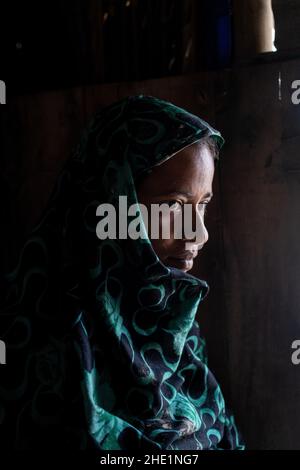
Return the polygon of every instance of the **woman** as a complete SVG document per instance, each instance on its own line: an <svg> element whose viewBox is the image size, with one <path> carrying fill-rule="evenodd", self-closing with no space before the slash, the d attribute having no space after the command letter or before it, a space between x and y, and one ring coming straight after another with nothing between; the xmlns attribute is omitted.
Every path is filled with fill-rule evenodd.
<svg viewBox="0 0 300 470"><path fill-rule="evenodd" d="M17 269L6 279L9 285L7 303L2 316L5 326L2 337L8 343L7 377L1 382L0 397L3 407L3 424L16 423L15 427L6 432L6 442L18 448L57 447L95 448L109 450L244 449L232 415L227 412L220 387L208 367L195 315L200 302L207 294L209 288L206 282L189 274L193 259L208 238L203 219L205 206L211 198L214 162L223 143L221 135L204 121L171 103L149 96L138 95L126 98L98 112L88 125L76 150L63 169L46 209L23 249ZM138 238L125 237L100 239L96 234L97 208L105 202L117 208L120 196L126 196L128 206L139 203L149 208L151 204L166 202L176 214L186 204L191 204L193 225L199 227L196 239L174 237L174 217L169 239L151 237L149 226L146 236ZM139 220L145 234L145 219ZM10 373L20 371L18 379Z"/></svg>

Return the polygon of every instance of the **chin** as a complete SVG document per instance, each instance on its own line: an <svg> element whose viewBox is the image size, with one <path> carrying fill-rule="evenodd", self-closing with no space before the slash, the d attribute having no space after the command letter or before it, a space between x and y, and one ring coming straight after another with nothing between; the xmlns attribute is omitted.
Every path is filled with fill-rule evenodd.
<svg viewBox="0 0 300 470"><path fill-rule="evenodd" d="M181 259L176 259L168 258L165 263L168 267L174 267L183 271L183 272L187 272L191 270L193 266L193 260Z"/></svg>

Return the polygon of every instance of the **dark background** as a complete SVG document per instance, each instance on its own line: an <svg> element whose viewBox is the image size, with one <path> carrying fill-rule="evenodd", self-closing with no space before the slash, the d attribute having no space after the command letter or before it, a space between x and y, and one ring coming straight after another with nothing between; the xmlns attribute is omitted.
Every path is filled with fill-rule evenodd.
<svg viewBox="0 0 300 470"><path fill-rule="evenodd" d="M98 83L146 79L174 75L209 67L218 67L231 61L231 31L230 27L231 15L231 6L228 0L205 0L201 1L163 0L80 0L66 1L56 0L41 2L31 0L24 2L13 0L1 7L1 79L6 81L11 93ZM190 39L189 54L185 57Z"/></svg>
<svg viewBox="0 0 300 470"><path fill-rule="evenodd" d="M0 107L0 215L2 221L0 259L3 270L15 264L19 248L44 207L60 168L76 143L82 127L96 109L129 94L144 93L167 99L205 118L223 132L226 143L216 170L213 190L215 194L207 215L210 238L194 269L194 274L208 281L212 291L199 309L199 320L208 343L210 366L221 383L226 399L233 411L250 449L300 449L299 429L300 419L300 368L291 363L291 342L300 338L299 285L300 259L299 237L300 229L300 107L291 103L291 82L300 78L300 2L295 0L273 0L277 53L266 49L262 27L268 1L250 0L227 1L173 0L105 1L98 0L42 2L12 2L1 5L0 26L0 78L7 84L7 105Z"/></svg>

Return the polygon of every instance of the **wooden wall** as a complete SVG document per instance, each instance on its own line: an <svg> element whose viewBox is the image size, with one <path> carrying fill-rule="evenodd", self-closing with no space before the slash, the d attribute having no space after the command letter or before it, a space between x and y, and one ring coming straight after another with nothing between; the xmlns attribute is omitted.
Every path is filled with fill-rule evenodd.
<svg viewBox="0 0 300 470"><path fill-rule="evenodd" d="M265 449L300 449L298 429L300 422L300 368L291 363L291 343L300 337L300 292L299 287L300 265L300 165L299 154L300 132L300 107L292 104L292 81L300 77L300 60L241 67L219 77L220 94L216 91L216 102L225 89L227 98L217 113L217 125L223 130L228 142L221 162L220 179L223 244L222 274L223 282L222 297L224 301L222 313L224 332L219 330L219 337L225 335L227 344L227 369L221 370L223 351L218 348L219 338L214 333L213 359L224 381L250 447ZM217 331L219 313L214 312L215 318L212 330Z"/></svg>
<svg viewBox="0 0 300 470"><path fill-rule="evenodd" d="M213 189L215 196L208 211L209 242L198 260L193 273L207 280L211 288L209 295L200 307L199 318L208 346L211 367L222 384L226 399L233 410L250 448L265 449L300 449L298 430L300 422L300 368L291 364L291 344L294 339L300 339L299 291L300 251L298 239L300 231L300 171L298 154L299 140L300 107L292 105L290 99L290 81L299 77L300 61L288 61L242 67L218 73L206 73L139 82L93 86L15 98L1 112L0 146L2 175L1 180L1 218L7 220L1 230L4 237L2 258L7 266L14 258L17 248L43 208L58 172L77 140L80 130L91 113L97 108L129 94L145 93L168 99L208 120L222 130L227 142L216 171ZM281 75L281 96L279 92L279 71Z"/></svg>

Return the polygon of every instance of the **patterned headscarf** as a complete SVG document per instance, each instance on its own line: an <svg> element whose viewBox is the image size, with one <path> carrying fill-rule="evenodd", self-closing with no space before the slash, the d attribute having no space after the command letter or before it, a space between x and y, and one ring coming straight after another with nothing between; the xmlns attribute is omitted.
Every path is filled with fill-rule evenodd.
<svg viewBox="0 0 300 470"><path fill-rule="evenodd" d="M244 449L233 417L226 409L223 396L217 381L207 365L204 340L200 336L196 313L209 288L206 282L178 269L165 266L155 253L149 238L100 240L96 235L96 209L102 203L118 204L119 196L127 196L128 206L137 203L136 182L152 168L171 157L184 148L206 137L212 137L220 149L224 145L220 133L198 117L168 102L151 96L138 95L126 98L97 112L84 130L79 144L63 168L46 208L23 248L17 268L6 277L7 289L6 307L2 309L0 337L7 343L7 364L0 387L0 421L6 432L6 440L18 448L94 447L104 450Z"/></svg>

